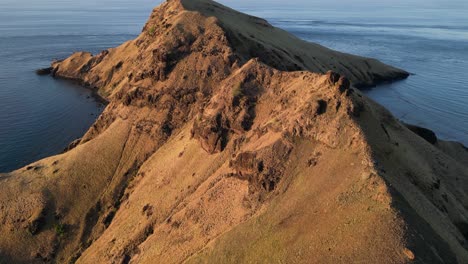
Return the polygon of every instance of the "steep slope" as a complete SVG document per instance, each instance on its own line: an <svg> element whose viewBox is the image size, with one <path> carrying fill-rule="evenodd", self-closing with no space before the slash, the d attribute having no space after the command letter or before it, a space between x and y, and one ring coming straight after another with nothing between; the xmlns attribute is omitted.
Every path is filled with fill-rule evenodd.
<svg viewBox="0 0 468 264"><path fill-rule="evenodd" d="M45 159L0 177L0 259L7 263L155 263L230 263L249 262L350 263L404 263L414 260L424 263L467 263L468 187L467 150L459 144L439 141L433 145L407 128L380 106L363 95L351 85L369 85L405 77L406 73L373 60L339 53L302 41L268 25L265 21L238 13L211 1L199 0L171 0L155 8L140 37L94 56L83 51L52 65L52 74L57 77L73 79L93 88L110 102L104 112L83 138L72 144L66 153ZM341 73L319 74L332 68Z"/></svg>

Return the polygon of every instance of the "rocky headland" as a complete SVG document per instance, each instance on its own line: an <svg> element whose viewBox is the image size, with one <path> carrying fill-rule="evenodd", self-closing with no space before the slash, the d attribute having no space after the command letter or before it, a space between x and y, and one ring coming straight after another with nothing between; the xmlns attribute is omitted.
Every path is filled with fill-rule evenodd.
<svg viewBox="0 0 468 264"><path fill-rule="evenodd" d="M375 60L337 52L299 39L261 19L243 14L209 0L169 0L154 9L140 36L119 46L96 55L80 51L39 73L75 80L93 89L109 102L104 112L82 138L72 143L65 153L38 161L14 172L0 175L0 263L402 263L468 263L468 150L461 144L439 140L431 131L402 123L381 106L361 93L358 88L406 78L408 73Z"/></svg>

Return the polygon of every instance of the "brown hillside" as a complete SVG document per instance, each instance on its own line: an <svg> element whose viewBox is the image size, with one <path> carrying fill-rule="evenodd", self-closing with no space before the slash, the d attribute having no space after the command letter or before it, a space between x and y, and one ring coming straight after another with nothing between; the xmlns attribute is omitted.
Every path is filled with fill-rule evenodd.
<svg viewBox="0 0 468 264"><path fill-rule="evenodd" d="M0 177L0 263L340 263L468 263L468 151L460 144L438 140L432 144L423 138L424 132L400 123L388 111L362 94L356 87L405 78L407 73L374 60L336 52L315 44L304 42L258 18L250 17L208 0L170 0L156 8L138 38L96 55L80 52L62 61L54 62L52 73L55 77L74 79L94 89L109 102L104 112L86 134L65 153L45 159Z"/></svg>

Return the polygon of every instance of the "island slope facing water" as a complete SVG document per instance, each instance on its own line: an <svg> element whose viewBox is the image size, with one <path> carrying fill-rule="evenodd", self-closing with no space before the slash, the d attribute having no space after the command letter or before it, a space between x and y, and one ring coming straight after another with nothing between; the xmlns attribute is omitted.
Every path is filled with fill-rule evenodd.
<svg viewBox="0 0 468 264"><path fill-rule="evenodd" d="M398 118L406 122L429 128L444 140L459 141L468 146L468 93L463 76L468 64L468 21L468 5L466 1L451 0L442 2L413 0L402 2L381 2L365 3L357 1L325 6L321 1L296 1L289 3L274 1L242 1L222 0L222 2L250 14L265 18L273 25L286 30L303 39L321 44L332 49L363 56L377 58L386 63L406 70L414 74L406 80L366 91L367 95L386 107ZM34 70L47 65L52 59L68 57L73 51L86 50L95 54L107 48L116 46L137 36L148 14L155 2L146 0L128 1L77 1L66 0L59 3L52 0L33 2L27 0L0 2L0 73L0 126L0 172L10 171L47 156L60 153L73 140L82 136L102 109L89 95L89 91L79 88L68 82L58 82L46 77L35 76Z"/></svg>
<svg viewBox="0 0 468 264"><path fill-rule="evenodd" d="M33 1L25 0L12 1L2 0L0 5L0 172L6 172L17 169L42 158L60 153L74 140L81 137L89 128L103 109L101 103L94 98L89 90L67 81L58 81L45 76L37 76L34 70L48 66L51 60L68 57L73 51L86 50L96 53L104 49L118 45L129 39L134 38L141 29L141 24L145 22L148 11L152 9L152 4L144 6L143 0L136 6L117 0L112 2L105 0L99 2L63 0L59 2L52 0Z"/></svg>
<svg viewBox="0 0 468 264"><path fill-rule="evenodd" d="M468 259L466 244L468 170L465 163L468 153L460 144L438 141L430 143L404 126L387 111L349 84L371 84L404 76L405 72L374 60L338 53L314 44L309 44L273 27L261 19L247 16L208 0L171 0L155 8L140 37L97 55L81 52L53 65L53 74L57 77L77 79L95 89L111 103L74 149L40 161L0 177L0 233L0 257L13 264L50 261L86 263L160 263L295 262L325 262L404 263L414 260L424 263L465 263ZM328 64L342 74L327 72L318 66Z"/></svg>

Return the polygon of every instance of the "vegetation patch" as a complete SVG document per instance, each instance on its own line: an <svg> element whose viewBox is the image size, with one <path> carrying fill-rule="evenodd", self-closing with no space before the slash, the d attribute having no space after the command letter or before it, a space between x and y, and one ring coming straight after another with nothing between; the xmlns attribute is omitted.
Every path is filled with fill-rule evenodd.
<svg viewBox="0 0 468 264"><path fill-rule="evenodd" d="M154 36L155 34L156 29L155 26L151 26L148 30L148 34L151 36Z"/></svg>
<svg viewBox="0 0 468 264"><path fill-rule="evenodd" d="M240 82L234 86L232 92L233 97L242 97L244 95L243 92L242 86L242 82Z"/></svg>
<svg viewBox="0 0 468 264"><path fill-rule="evenodd" d="M59 223L54 225L54 229L56 233L59 237L64 237L66 233L66 229L64 224Z"/></svg>

